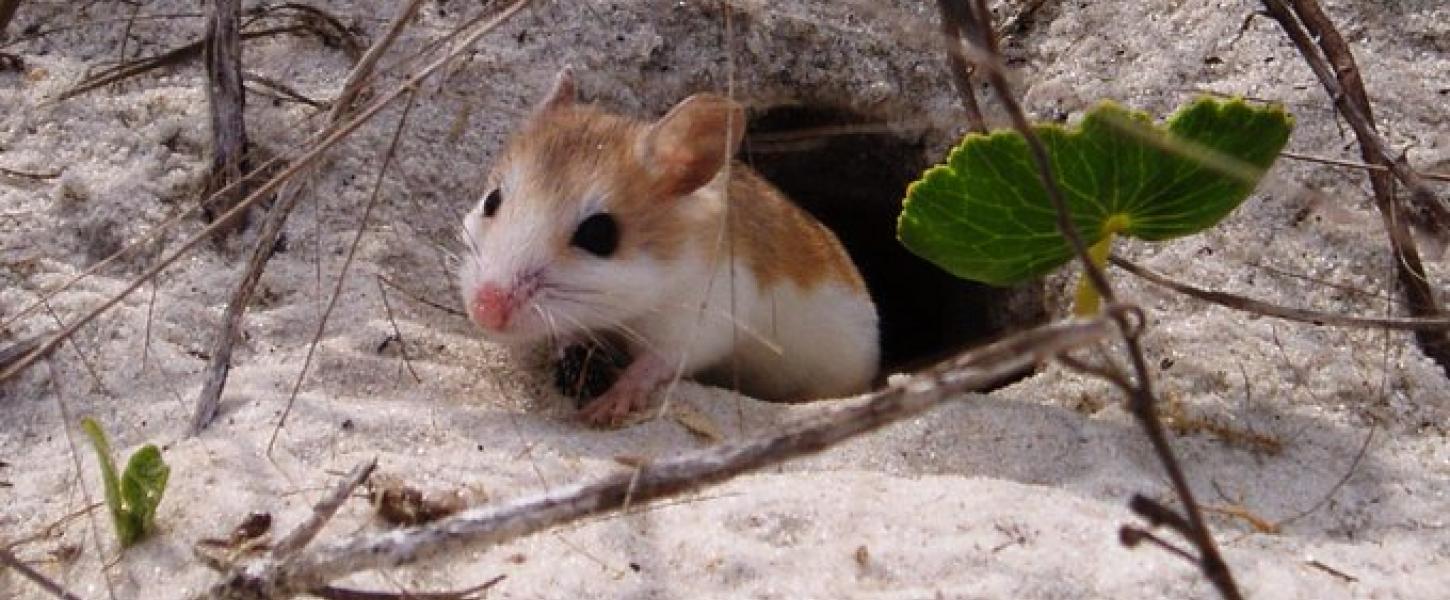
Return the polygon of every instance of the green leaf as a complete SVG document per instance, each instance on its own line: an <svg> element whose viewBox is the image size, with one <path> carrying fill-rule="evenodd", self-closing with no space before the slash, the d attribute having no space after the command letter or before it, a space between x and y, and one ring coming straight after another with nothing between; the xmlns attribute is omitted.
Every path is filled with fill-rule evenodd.
<svg viewBox="0 0 1450 600"><path fill-rule="evenodd" d="M97 455L103 481L105 500L110 512L119 538L124 547L139 537L140 533L125 506L120 489L119 481L111 449L105 434L97 422L90 418L84 418L81 423L83 429L89 438Z"/></svg>
<svg viewBox="0 0 1450 600"><path fill-rule="evenodd" d="M155 513L164 493L171 469L165 464L157 447L148 443L132 455L123 474L121 482L121 493L141 535L153 530Z"/></svg>
<svg viewBox="0 0 1450 600"><path fill-rule="evenodd" d="M152 529L156 510L164 493L170 470L161 457L159 449L149 443L131 456L123 473L118 477L109 442L99 424L91 418L84 418L81 423L96 452L102 475L106 501L121 545L125 547L132 545Z"/></svg>
<svg viewBox="0 0 1450 600"><path fill-rule="evenodd" d="M1256 108L1240 100L1220 101L1203 97L1178 110L1163 126L1154 126L1145 113L1129 111L1107 102L1091 110L1075 130L1053 124L1034 127L1046 147L1057 181L1076 227L1090 246L1113 232L1155 242L1199 232L1221 221L1248 196L1288 139L1294 121L1280 107ZM1072 259L1072 251L1057 229L1055 212L1045 192L1024 138L1013 130L969 135L950 153L946 163L930 168L909 189L898 224L898 238L912 251L960 277L1004 286L1045 274Z"/></svg>

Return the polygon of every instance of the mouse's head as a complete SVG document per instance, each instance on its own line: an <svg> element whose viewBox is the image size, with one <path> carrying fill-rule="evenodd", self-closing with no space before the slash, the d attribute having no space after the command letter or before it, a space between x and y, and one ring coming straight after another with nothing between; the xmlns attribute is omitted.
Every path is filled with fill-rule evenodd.
<svg viewBox="0 0 1450 600"><path fill-rule="evenodd" d="M686 210L694 192L714 180L740 144L745 116L740 104L714 94L698 94L683 101L656 122L639 122L577 102L571 72L561 71L551 91L508 142L492 170L481 200L464 219L459 284L467 314L490 338L506 342L529 342L546 337L613 328L660 305L658 294L674 268L702 235Z"/></svg>

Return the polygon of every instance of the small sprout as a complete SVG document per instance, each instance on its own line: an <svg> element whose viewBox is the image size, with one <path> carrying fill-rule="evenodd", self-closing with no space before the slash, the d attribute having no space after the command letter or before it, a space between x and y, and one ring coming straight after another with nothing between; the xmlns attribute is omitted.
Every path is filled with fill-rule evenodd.
<svg viewBox="0 0 1450 600"><path fill-rule="evenodd" d="M85 418L80 422L95 449L102 473L105 496L121 546L126 547L133 545L153 529L156 510L162 498L169 476L170 468L164 462L156 445L147 444L135 452L128 461L125 470L118 476L108 441L102 429L93 419Z"/></svg>
<svg viewBox="0 0 1450 600"><path fill-rule="evenodd" d="M1053 172L1074 224L1090 248L1091 259L1100 266L1105 265L1114 235L1122 234L1154 242L1194 234L1217 224L1245 200L1286 143L1294 121L1281 107L1256 108L1240 100L1224 102L1204 97L1181 108L1162 126L1154 126L1147 115L1104 102L1089 112L1075 130L1053 124L1034 126L1047 149ZM987 135L969 134L943 164L931 168L909 187L898 225L898 237L907 248L957 276L994 285L1010 285L1048 273L1072 259L1074 253L1057 228L1056 212L1040 179L1025 139L1016 131L999 131ZM1098 291L1085 284L1079 288L1077 313L1096 313Z"/></svg>

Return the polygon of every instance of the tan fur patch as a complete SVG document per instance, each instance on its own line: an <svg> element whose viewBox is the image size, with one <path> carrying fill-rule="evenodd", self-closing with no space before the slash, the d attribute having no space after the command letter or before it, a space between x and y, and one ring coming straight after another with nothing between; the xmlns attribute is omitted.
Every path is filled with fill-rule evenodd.
<svg viewBox="0 0 1450 600"><path fill-rule="evenodd" d="M603 193L608 200L605 210L618 216L621 244L616 256L625 261L632 255L647 254L666 261L680 257L692 237L708 253L719 232L719 214L729 214L731 241L724 250L745 261L764 288L787 280L806 290L831 280L866 294L865 284L835 235L744 164L732 162L728 182L717 179L698 192L675 198L637 155L637 143L649 124L603 111L590 105L566 104L536 114L511 140L495 173L512 169L530 178L519 185L540 207L566 220L589 195ZM718 210L681 211L678 203L719 202ZM561 248L568 245L573 228L561 227L556 242Z"/></svg>
<svg viewBox="0 0 1450 600"><path fill-rule="evenodd" d="M743 257L764 288L782 280L788 280L808 291L823 282L840 282L864 294L866 290L865 284L848 255L834 234L816 219L785 198L783 194L748 167L737 162L732 165L729 193L731 228L735 241L735 251Z"/></svg>
<svg viewBox="0 0 1450 600"><path fill-rule="evenodd" d="M534 116L512 139L497 170L501 172L514 168L532 178L521 186L533 190L534 201L546 203L541 208L565 218L592 194L602 194L609 202L603 209L617 216L621 231L621 245L616 256L626 260L631 254L646 253L666 260L679 257L691 232L673 206L674 199L663 193L656 179L638 160L635 153L636 141L648 124L605 112L589 105L573 104L552 109ZM561 228L558 246L568 246L572 228Z"/></svg>

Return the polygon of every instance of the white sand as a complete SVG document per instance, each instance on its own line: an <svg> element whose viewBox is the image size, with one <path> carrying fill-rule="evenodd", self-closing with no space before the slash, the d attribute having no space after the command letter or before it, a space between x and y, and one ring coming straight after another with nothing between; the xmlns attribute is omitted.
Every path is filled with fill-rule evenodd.
<svg viewBox="0 0 1450 600"><path fill-rule="evenodd" d="M582 428L541 376L476 338L469 324L390 291L388 299L420 383L405 372L396 345L377 351L393 330L379 297L378 275L438 302L455 304L441 256L501 135L561 61L582 65L585 92L630 109L658 110L692 88L720 81L719 21L686 21L666 2L578 3L543 3L491 37L441 85L425 88L334 315L270 463L264 453L358 222L397 111L387 112L333 155L288 227L288 245L264 276L216 423L199 438L182 437L211 341L253 234L194 252L161 275L145 347L151 286L141 288L0 394L0 540L31 535L100 497L98 472L75 423L85 414L102 422L124 454L145 443L161 444L174 472L153 537L121 553L101 510L14 551L85 598L157 598L182 598L215 579L190 553L198 538L222 536L251 511L267 511L288 531L340 472L370 457L417 488L495 502L623 469L614 456L675 456L708 444L669 419L609 432ZM365 589L428 591L460 588L506 574L491 598L1141 598L1214 596L1190 565L1156 548L1122 548L1116 538L1133 492L1169 499L1163 475L1141 435L1106 384L1053 369L988 397L976 396L835 449L666 503L408 569L359 575L342 583ZM1214 529L1244 590L1256 598L1435 598L1450 591L1450 418L1450 383L1402 334L1320 328L1248 316L1171 296L1120 274L1121 290L1151 314L1147 345L1163 397L1194 418L1279 440L1284 450L1274 455L1200 431L1173 437L1201 500L1284 523L1279 534L1257 532L1243 519L1212 515ZM26 2L14 26L79 27L15 46L28 70L0 75L0 168L64 174L51 181L0 177L0 315L5 320L57 284L191 205L206 167L206 117L196 64L54 104L43 102L116 53L127 6ZM1358 152L1335 124L1322 91L1272 21L1257 17L1235 38L1254 2L1185 3L1111 1L1046 8L1024 39L1011 44L1031 110L1077 112L1101 96L1163 114L1198 88L1284 100L1300 119L1291 150L1354 160ZM1348 171L1283 161L1262 190L1220 228L1165 245L1127 244L1123 252L1183 279L1297 306L1364 314L1386 311L1388 255L1363 179ZM929 4L899 2L878 10L743 2L734 22L750 55L739 64L743 95L764 100L826 97L836 77L855 103L889 111L910 104L950 111L954 101L932 44ZM1450 171L1450 10L1433 2L1331 2L1328 7L1357 51L1387 137L1418 168ZM347 59L312 39L280 38L247 45L248 67L318 98L330 98L346 74ZM777 423L827 406L773 406L685 382L675 398L704 412L730 437L761 434ZM60 319L74 320L202 225L189 216L169 234L50 300ZM275 151L318 127L307 110L253 96L249 109L252 140ZM129 48L150 54L191 38L199 18L137 21ZM455 26L473 3L430 3L402 47L409 50ZM353 501L323 534L323 542L379 527L362 501ZM376 37L393 2L332 4ZM45 332L54 322L44 311L18 320L0 339ZM8 572L0 573L0 597L44 597L38 588ZM779 31L827 36L800 40L801 61L767 45ZM1255 264L1354 287L1366 296L1276 274ZM194 11L195 2L154 2L142 14ZM1429 265L1442 292L1450 270L1435 258ZM850 47L901 49L890 55L840 53ZM776 77L770 66L798 68L795 84ZM1362 461L1354 460L1373 423L1378 423ZM1348 575L1351 581L1310 565L1312 559ZM887 67L925 56L916 70Z"/></svg>

